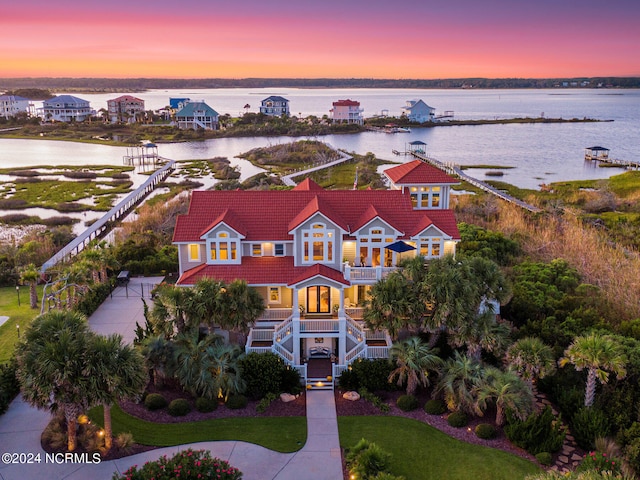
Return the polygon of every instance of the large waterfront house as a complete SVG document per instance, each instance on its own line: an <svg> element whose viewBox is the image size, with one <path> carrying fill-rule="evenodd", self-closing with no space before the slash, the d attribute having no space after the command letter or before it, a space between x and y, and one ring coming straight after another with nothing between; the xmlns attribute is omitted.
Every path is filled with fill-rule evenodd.
<svg viewBox="0 0 640 480"><path fill-rule="evenodd" d="M388 169L385 173L391 184L389 190L325 190L308 178L289 191L193 191L188 213L177 218L173 241L179 251L179 285L191 286L204 277L228 281L243 279L263 296L266 309L252 327L246 345L246 351L274 352L307 377L307 362L323 356L333 363L332 377L336 377L357 358L387 358L391 340L386 331L368 331L362 321L363 303L372 285L396 269L399 260L418 254L428 259L455 253L456 244L460 238L453 212L449 208L450 187L458 182L434 167L417 160ZM394 248L400 241L403 248Z"/></svg>
<svg viewBox="0 0 640 480"><path fill-rule="evenodd" d="M134 123L141 118L145 111L145 105L144 100L128 95L124 95L114 99L107 100L107 109L109 118L112 123L123 122Z"/></svg>
<svg viewBox="0 0 640 480"><path fill-rule="evenodd" d="M288 116L290 113L289 104L289 100L280 96L270 96L262 101L260 108L260 113L270 116L279 116L284 115Z"/></svg>
<svg viewBox="0 0 640 480"><path fill-rule="evenodd" d="M21 112L28 113L30 103L29 99L20 96L12 95L0 95L0 117L4 117L6 120L12 117Z"/></svg>
<svg viewBox="0 0 640 480"><path fill-rule="evenodd" d="M422 99L414 99L412 100L408 100L401 110L402 114L407 116L410 121L422 123L427 122L433 122L435 119L435 108L429 106Z"/></svg>
<svg viewBox="0 0 640 480"><path fill-rule="evenodd" d="M182 109L176 113L176 118L177 124L180 129L196 129L214 130L218 129L219 121L219 114L212 108L203 101L198 102L192 102L186 103Z"/></svg>
<svg viewBox="0 0 640 480"><path fill-rule="evenodd" d="M347 99L345 100L339 100L332 103L333 107L330 111L332 121L339 123L355 123L361 125L364 123L363 110L360 106L360 102Z"/></svg>
<svg viewBox="0 0 640 480"><path fill-rule="evenodd" d="M95 110L91 109L90 102L71 95L61 95L44 101L42 109L39 109L39 115L46 121L58 121L63 122L82 121L96 114Z"/></svg>

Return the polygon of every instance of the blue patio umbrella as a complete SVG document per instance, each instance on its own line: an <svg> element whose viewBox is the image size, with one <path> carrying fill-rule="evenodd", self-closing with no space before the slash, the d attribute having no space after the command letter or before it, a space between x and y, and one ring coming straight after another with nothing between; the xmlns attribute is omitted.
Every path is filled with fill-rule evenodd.
<svg viewBox="0 0 640 480"><path fill-rule="evenodd" d="M397 253L400 253L413 250L416 250L416 247L412 246L401 240L400 240L386 246L385 248L393 251Z"/></svg>

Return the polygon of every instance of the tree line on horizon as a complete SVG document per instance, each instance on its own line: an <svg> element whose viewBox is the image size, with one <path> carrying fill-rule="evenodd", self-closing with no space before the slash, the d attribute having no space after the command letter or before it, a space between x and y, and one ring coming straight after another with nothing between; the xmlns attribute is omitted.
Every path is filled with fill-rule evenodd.
<svg viewBox="0 0 640 480"><path fill-rule="evenodd" d="M217 78L199 79L128 78L76 78L27 77L23 78L0 78L0 91L25 88L60 89L81 89L85 91L140 91L148 89L205 88L255 88L278 87L303 88L437 88L448 89L467 88L486 89L571 87L590 88L604 87L611 88L640 88L640 77L590 77L568 78L464 78L442 79L384 79L362 78L254 78L232 79Z"/></svg>

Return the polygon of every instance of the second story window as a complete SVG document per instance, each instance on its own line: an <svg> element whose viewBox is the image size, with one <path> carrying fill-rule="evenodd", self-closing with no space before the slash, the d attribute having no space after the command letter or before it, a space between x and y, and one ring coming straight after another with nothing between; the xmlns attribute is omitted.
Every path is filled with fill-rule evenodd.
<svg viewBox="0 0 640 480"><path fill-rule="evenodd" d="M200 245L196 244L188 244L189 261L194 262L200 261Z"/></svg>
<svg viewBox="0 0 640 480"><path fill-rule="evenodd" d="M329 263L334 261L335 254L334 250L335 246L334 230L326 228L326 225L322 223L316 223L311 225L311 229L303 230L303 263L325 262Z"/></svg>
<svg viewBox="0 0 640 480"><path fill-rule="evenodd" d="M238 258L237 254L238 248L238 242L236 239L230 238L228 232L219 232L214 239L210 240L209 245L210 259L214 262L236 261Z"/></svg>
<svg viewBox="0 0 640 480"><path fill-rule="evenodd" d="M274 246L274 255L277 256L283 256L285 255L284 244L278 243L277 242Z"/></svg>
<svg viewBox="0 0 640 480"><path fill-rule="evenodd" d="M252 244L252 256L261 256L263 255L262 250L262 245L258 243L259 244Z"/></svg>

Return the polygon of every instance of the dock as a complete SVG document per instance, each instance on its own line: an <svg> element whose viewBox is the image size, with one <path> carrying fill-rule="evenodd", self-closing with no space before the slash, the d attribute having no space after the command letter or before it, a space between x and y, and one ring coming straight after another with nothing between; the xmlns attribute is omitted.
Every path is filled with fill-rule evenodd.
<svg viewBox="0 0 640 480"><path fill-rule="evenodd" d="M640 161L633 161L611 158L609 156L610 149L600 146L585 147L585 161L594 161L604 163L606 164L619 166L628 169L636 169L640 168Z"/></svg>
<svg viewBox="0 0 640 480"><path fill-rule="evenodd" d="M80 235L73 240L43 264L40 270L43 274L48 269L59 263L67 260L81 252L91 241L99 237L108 231L112 227L114 222L125 216L141 201L150 193L173 172L175 161L158 157L158 160L166 162L160 169L155 172L142 184L116 205L108 212L89 227Z"/></svg>
<svg viewBox="0 0 640 480"><path fill-rule="evenodd" d="M418 151L412 151L408 153L421 160L432 165L449 174L454 175L466 182L488 193L492 194L501 199L533 213L539 213L541 209L533 205L529 204L506 193L486 183L468 175L461 170L457 165L450 164L446 164L436 159Z"/></svg>

